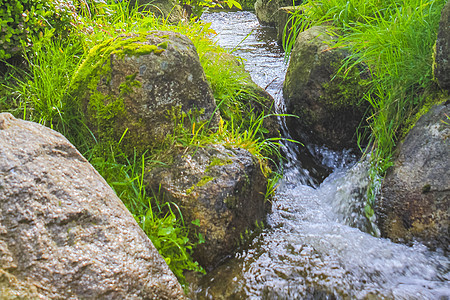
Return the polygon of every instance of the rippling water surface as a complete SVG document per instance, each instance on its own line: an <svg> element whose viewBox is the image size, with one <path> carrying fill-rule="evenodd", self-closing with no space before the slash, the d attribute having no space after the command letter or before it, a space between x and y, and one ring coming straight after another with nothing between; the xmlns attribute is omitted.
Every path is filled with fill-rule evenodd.
<svg viewBox="0 0 450 300"><path fill-rule="evenodd" d="M276 192L272 212L268 217L268 226L259 237L255 239L248 249L242 251L223 265L203 278L194 289L191 297L199 299L434 299L450 299L450 272L449 259L438 251L430 252L420 244L410 247L372 236L359 229L366 229L368 225L362 214L361 196L367 184L366 168L363 163L354 165L356 158L347 151L336 153L320 147L305 145L319 154L324 165L334 171L320 184L310 176L310 171L302 167L304 163L293 145L286 145L284 150L288 159L285 168L285 174ZM252 12L217 12L203 15L203 21L212 22L212 27L218 34L216 38L221 46L228 49L237 49L234 53L246 59L245 65L255 82L269 91L276 98L278 111L283 112L283 101L281 92L286 66L283 61L283 54L275 42L275 31L270 28L261 27Z"/></svg>

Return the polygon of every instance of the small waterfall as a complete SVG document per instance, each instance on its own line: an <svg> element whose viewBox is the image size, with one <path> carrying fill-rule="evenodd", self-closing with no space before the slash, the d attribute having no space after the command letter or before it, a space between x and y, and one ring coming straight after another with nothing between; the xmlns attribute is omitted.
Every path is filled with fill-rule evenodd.
<svg viewBox="0 0 450 300"><path fill-rule="evenodd" d="M350 168L341 168L326 178L321 187L322 196L324 200L331 207L330 212L337 221L346 225L357 228L364 232L371 233L376 236L380 235L379 230L375 223L375 216L369 221L365 215L365 208L367 204L367 195L369 184L369 158L366 157Z"/></svg>

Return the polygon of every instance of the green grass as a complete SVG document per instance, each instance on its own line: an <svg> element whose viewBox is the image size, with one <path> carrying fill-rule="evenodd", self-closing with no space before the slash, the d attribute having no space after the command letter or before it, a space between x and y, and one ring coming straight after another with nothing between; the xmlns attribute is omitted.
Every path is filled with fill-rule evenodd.
<svg viewBox="0 0 450 300"><path fill-rule="evenodd" d="M68 37L63 39L49 28L43 36L35 38L29 51L23 54L24 64L13 65L6 63L7 68L0 79L0 111L9 111L16 117L40 123L64 134L94 166L114 190L152 241L181 283L185 283L184 270L204 271L190 256L195 246L203 241L203 236L198 236L193 240L188 237L197 236L188 230L196 227L185 223L178 207L152 195L147 195L143 178L145 173L153 166L170 163L172 153L181 148L194 150L212 143L218 143L230 147L242 147L254 154L259 161L264 174L273 178L268 167L269 155L278 155L278 139L265 139L264 134L268 131L263 128L264 113L255 113L248 103L259 100L252 90L243 88L248 79L242 67L230 69L226 62L206 60L207 52L226 53L209 39L211 32L208 24L197 22L183 23L172 25L163 20L127 7L127 2L111 2L107 4L88 2L90 7L82 7L79 14L83 16ZM140 156L126 156L121 150L121 140L101 143L83 122L83 117L68 96L68 89L76 73L91 48L120 34L146 32L150 30L169 30L179 32L190 37L197 49L208 79L212 85L219 111L225 115L217 128L210 128L207 122L197 122L194 112L190 114L181 114L174 112L171 116L176 125L173 133L161 144ZM272 179L266 196L271 196L277 181ZM181 125L190 123L190 129Z"/></svg>
<svg viewBox="0 0 450 300"><path fill-rule="evenodd" d="M17 101L10 99L9 103L10 109L14 109L17 115L21 114L24 118L61 131L63 133L67 133L65 127L66 111L63 97L71 77L81 60L83 55L82 46L78 40L73 38L63 41L52 39L52 31L46 31L46 35L40 38L32 38L33 47L31 51L23 56L29 68L25 69L13 68L9 78L7 82L15 81L15 89L13 92L12 87L4 86L4 88L11 91L10 96L21 100Z"/></svg>
<svg viewBox="0 0 450 300"><path fill-rule="evenodd" d="M312 26L319 25L329 25L340 39L333 47L348 49L351 54L342 64L340 72L346 74L350 68L363 64L372 74L372 80L368 83L369 89L364 98L372 107L373 114L368 116L369 126L365 132L361 129L359 136L368 135L371 143L364 151L371 154L372 169L370 173L372 185L369 191L369 206L365 209L369 218L374 214L372 209L381 180L387 170L392 164L392 155L398 142L403 135L410 119L429 101L435 87L432 72L433 47L435 43L440 15L445 0L371 0L367 1L320 0L310 1L299 7L299 11L293 14L294 28L290 31L286 27L284 43L288 56L293 47L297 34Z"/></svg>

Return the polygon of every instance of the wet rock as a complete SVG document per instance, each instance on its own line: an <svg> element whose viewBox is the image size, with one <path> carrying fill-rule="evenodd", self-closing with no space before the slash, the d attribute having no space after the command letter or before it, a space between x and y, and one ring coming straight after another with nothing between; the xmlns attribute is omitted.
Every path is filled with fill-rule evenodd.
<svg viewBox="0 0 450 300"><path fill-rule="evenodd" d="M160 17L167 20L171 23L177 23L182 20L186 20L186 16L184 16L182 8L177 1L173 0L129 0L129 8L135 8L136 2L139 7L139 10L144 11L149 11L153 13L156 17Z"/></svg>
<svg viewBox="0 0 450 300"><path fill-rule="evenodd" d="M139 154L165 139L166 135L173 132L174 125L173 114L179 115L183 113L190 113L192 118L196 117L197 122L211 120L212 125L217 124L218 118L215 114L216 106L211 89L206 79L194 45L186 36L174 32L154 31L146 33L123 36L108 41L96 47L79 69L72 85L73 92L70 94L76 99L82 99L81 109L86 117L86 122L99 141L119 141L127 130L121 144L125 153L132 155L135 146Z"/></svg>
<svg viewBox="0 0 450 300"><path fill-rule="evenodd" d="M255 3L255 12L259 22L263 25L269 26L276 27L278 23L277 17L278 9L281 7L283 7L302 4L300 3L304 2L300 0L299 1L285 0L257 0Z"/></svg>
<svg viewBox="0 0 450 300"><path fill-rule="evenodd" d="M442 11L436 45L435 59L434 68L434 74L441 88L450 92L450 2L447 2Z"/></svg>
<svg viewBox="0 0 450 300"><path fill-rule="evenodd" d="M409 242L415 239L419 240L432 247L439 247L448 251L449 243L450 171L450 149L449 145L450 139L450 103L433 107L428 113L421 117L415 126L408 134L404 141L398 148L394 166L389 169L382 185L382 195L377 208L377 217L382 236L386 237L399 242Z"/></svg>
<svg viewBox="0 0 450 300"><path fill-rule="evenodd" d="M337 72L346 56L345 50L332 48L334 37L329 34L326 27L315 26L299 34L295 43L286 75L283 90L286 101L287 112L298 116L300 118L288 118L288 125L294 138L303 142L311 142L319 145L324 144L333 150L339 150L343 148L356 148L356 130L361 123L369 104L363 101L363 95L365 91L364 80L365 75L356 67L352 68L345 76Z"/></svg>
<svg viewBox="0 0 450 300"><path fill-rule="evenodd" d="M189 224L198 219L201 226L197 227L192 226L191 232L197 231L205 237L206 242L196 247L193 257L204 267L210 270L223 259L237 250L239 244L247 232L256 229L265 220L265 216L270 208L270 203L265 198L267 180L262 173L260 165L252 155L246 150L238 148L227 149L220 145L211 145L204 148L199 148L188 153L180 153L169 167L159 167L152 170L144 179L147 184L149 194L154 193L158 194L160 199L175 203L180 207L185 223Z"/></svg>
<svg viewBox="0 0 450 300"><path fill-rule="evenodd" d="M184 299L181 287L158 252L113 191L96 171L62 135L38 124L15 119L10 114L2 113L0 119L0 298L17 299Z"/></svg>

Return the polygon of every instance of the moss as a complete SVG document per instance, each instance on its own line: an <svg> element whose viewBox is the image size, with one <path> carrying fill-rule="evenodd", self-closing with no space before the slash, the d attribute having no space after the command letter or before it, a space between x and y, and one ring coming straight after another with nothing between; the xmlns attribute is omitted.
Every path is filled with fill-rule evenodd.
<svg viewBox="0 0 450 300"><path fill-rule="evenodd" d="M198 183L192 186L188 189L186 190L186 194L190 194L194 191L196 187L201 187L205 185L209 182L213 180L214 180L214 178L210 176L204 176Z"/></svg>
<svg viewBox="0 0 450 300"><path fill-rule="evenodd" d="M163 49L167 49L168 45L168 41L165 41L161 43L156 46L160 48Z"/></svg>
<svg viewBox="0 0 450 300"><path fill-rule="evenodd" d="M137 75L137 73L134 74L126 76L126 78L125 82L121 83L119 87L119 90L120 96L123 96L132 92L134 87L138 88L142 87L142 85L139 81L135 79Z"/></svg>
<svg viewBox="0 0 450 300"><path fill-rule="evenodd" d="M400 138L400 140L403 140L409 132L415 125L420 118L422 116L426 114L433 106L444 102L447 101L447 97L442 93L438 93L436 94L432 94L427 97L426 98L423 105L422 105L420 109L418 109L416 113L411 115L408 119L406 119L402 127Z"/></svg>
<svg viewBox="0 0 450 300"><path fill-rule="evenodd" d="M236 208L237 204L237 200L236 197L232 196L228 197L224 199L224 203L225 203L228 209L232 209Z"/></svg>
<svg viewBox="0 0 450 300"><path fill-rule="evenodd" d="M427 193L431 191L431 185L429 184L427 184L423 186L422 189L422 193Z"/></svg>
<svg viewBox="0 0 450 300"><path fill-rule="evenodd" d="M246 228L245 231L241 232L240 234L240 238L236 243L238 247L242 247L249 244L256 237L261 234L264 229L264 222L262 221L258 222L258 220L255 220L255 225L251 227L254 227L252 228Z"/></svg>
<svg viewBox="0 0 450 300"><path fill-rule="evenodd" d="M141 87L141 83L136 78L137 74L133 74L126 77L125 81L119 85L119 96L112 96L98 91L98 87L101 80L108 85L111 79L111 58L114 54L118 59L124 59L125 56L137 56L146 55L152 53L159 55L167 48L168 41L161 43L161 47L157 45L151 45L145 44L148 40L146 32L131 36L120 36L116 38L110 39L92 48L84 61L75 73L70 84L67 102L72 104L73 115L78 116L83 123L88 125L90 130L95 136L98 142L106 144L107 148L109 143L116 144L125 132L117 132L123 130L115 128L121 123L113 121L118 118L126 118L126 110L123 98L133 92L133 89ZM127 122L139 123L139 120L127 120ZM132 153L132 149L124 149L124 152L128 152ZM83 110L87 107L87 111Z"/></svg>
<svg viewBox="0 0 450 300"><path fill-rule="evenodd" d="M146 55L151 53L160 54L165 50L163 49L158 49L158 47L154 45L138 44L130 44L132 45L127 45L123 47L122 51L119 53L122 55L138 56L142 55Z"/></svg>
<svg viewBox="0 0 450 300"><path fill-rule="evenodd" d="M185 193L188 195L192 193L194 191L195 187L195 186L190 187L192 188L187 189Z"/></svg>
<svg viewBox="0 0 450 300"><path fill-rule="evenodd" d="M218 158L219 157L213 157L210 163L206 169L205 172L210 172L212 167L217 166L222 166L232 164L232 160L230 159L226 159L226 160Z"/></svg>
<svg viewBox="0 0 450 300"><path fill-rule="evenodd" d="M197 184L198 187L202 187L203 186L214 179L213 177L209 176L204 176Z"/></svg>
<svg viewBox="0 0 450 300"><path fill-rule="evenodd" d="M325 103L335 110L345 109L349 107L361 107L364 103L363 97L367 86L368 80L362 79L360 74L360 70L356 67L352 67L345 75L343 72L338 72L332 80L322 85L324 89L324 92L319 100L324 103ZM342 65L335 63L331 65L336 71Z"/></svg>

